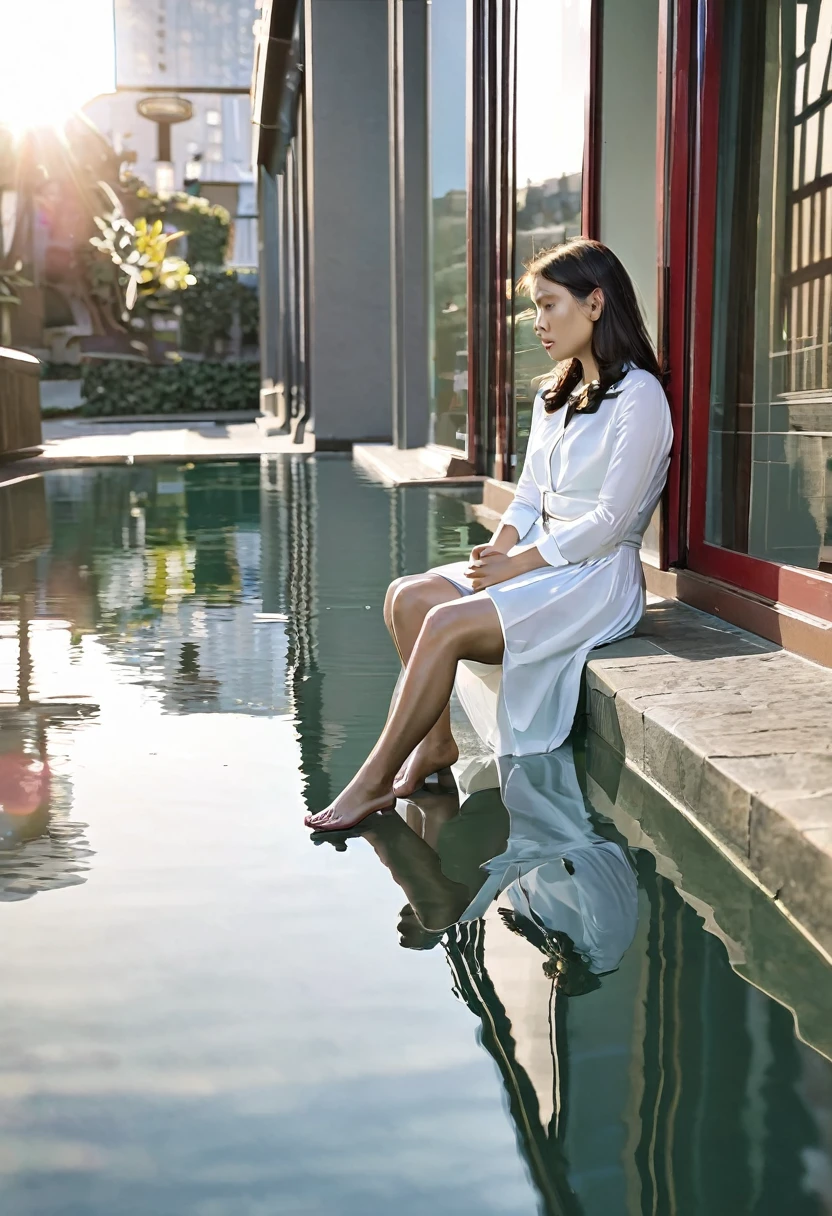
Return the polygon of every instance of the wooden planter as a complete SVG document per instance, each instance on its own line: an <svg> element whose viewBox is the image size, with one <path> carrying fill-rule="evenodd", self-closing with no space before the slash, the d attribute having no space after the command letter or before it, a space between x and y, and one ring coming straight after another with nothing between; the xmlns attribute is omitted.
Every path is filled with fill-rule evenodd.
<svg viewBox="0 0 832 1216"><path fill-rule="evenodd" d="M0 460L35 454L41 449L42 443L40 392L40 364L36 358L24 352L0 346Z"/></svg>

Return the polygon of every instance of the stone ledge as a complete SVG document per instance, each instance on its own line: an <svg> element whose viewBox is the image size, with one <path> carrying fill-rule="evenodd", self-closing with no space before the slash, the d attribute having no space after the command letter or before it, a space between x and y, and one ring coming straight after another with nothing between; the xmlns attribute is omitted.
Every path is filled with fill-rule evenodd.
<svg viewBox="0 0 832 1216"><path fill-rule="evenodd" d="M651 604L634 638L595 650L587 665L585 706L592 729L696 819L748 870L827 954L832 955L832 671L779 649L772 643L675 601L663 600Z"/></svg>
<svg viewBox="0 0 832 1216"><path fill-rule="evenodd" d="M366 443L353 445L353 458L355 463L372 478L388 486L415 484L424 485L481 485L484 479L473 474L472 468L463 458L456 456L449 450L430 446L414 449L401 449L389 444Z"/></svg>
<svg viewBox="0 0 832 1216"><path fill-rule="evenodd" d="M654 856L658 873L673 883L680 896L701 916L705 930L721 939L732 967L744 978L792 1011L800 1037L832 1060L832 970L822 956L758 884L736 870L726 854L718 852L692 822L607 746L592 730L586 740L586 789L593 807L612 821L631 847L649 850Z"/></svg>

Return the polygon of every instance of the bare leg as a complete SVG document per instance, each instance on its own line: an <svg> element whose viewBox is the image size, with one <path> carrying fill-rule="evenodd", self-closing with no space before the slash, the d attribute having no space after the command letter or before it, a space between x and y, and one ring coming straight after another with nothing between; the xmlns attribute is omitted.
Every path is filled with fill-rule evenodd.
<svg viewBox="0 0 832 1216"><path fill-rule="evenodd" d="M454 923L471 901L471 894L466 886L448 878L443 872L439 856L429 845L404 824L398 815L375 818L362 828L362 834L403 891L420 924L429 931L440 931Z"/></svg>
<svg viewBox="0 0 832 1216"><path fill-rule="evenodd" d="M340 796L325 811L306 817L306 824L320 830L336 830L351 827L368 815L395 806L393 781L400 766L438 721L450 697L458 661L464 659L490 664L500 664L503 653L503 636L496 608L488 595L482 593L437 606L429 611L410 658L398 698L378 742L360 770Z"/></svg>
<svg viewBox="0 0 832 1216"><path fill-rule="evenodd" d="M456 782L446 784L438 784L435 788L424 787L415 794L403 800L403 808L397 808L411 830L435 850L444 825L459 814L460 804L459 793Z"/></svg>
<svg viewBox="0 0 832 1216"><path fill-rule="evenodd" d="M402 578L391 584L385 604L385 620L405 668L428 611L435 606L461 599L462 595L448 580L438 575L427 574ZM444 708L437 723L406 760L394 781L394 791L398 797L408 797L423 785L427 777L450 767L458 758L458 749L451 730L450 709L449 705Z"/></svg>

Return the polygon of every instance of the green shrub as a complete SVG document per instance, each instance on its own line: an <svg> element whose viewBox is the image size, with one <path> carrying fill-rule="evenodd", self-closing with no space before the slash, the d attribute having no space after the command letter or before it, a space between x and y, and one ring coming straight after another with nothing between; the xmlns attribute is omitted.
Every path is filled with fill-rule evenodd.
<svg viewBox="0 0 832 1216"><path fill-rule="evenodd" d="M217 343L227 343L230 338L235 311L239 312L243 341L256 344L258 339L259 309L257 292L240 281L236 270L202 267L197 271L197 281L181 297L181 340L183 349L190 352L201 353L207 356L215 353Z"/></svg>
<svg viewBox="0 0 832 1216"><path fill-rule="evenodd" d="M260 372L258 363L230 362L226 363L182 361L168 366L158 366L119 360L103 360L84 365L83 378L84 407L82 411L85 416L120 416L244 410L257 410L259 406Z"/></svg>
<svg viewBox="0 0 832 1216"><path fill-rule="evenodd" d="M172 224L187 235L187 259L191 267L218 267L223 265L227 254L231 228L231 218L227 209L218 204L211 204L208 199L179 192L162 198L144 187L137 190L136 197L144 202L142 211L149 222L159 219Z"/></svg>
<svg viewBox="0 0 832 1216"><path fill-rule="evenodd" d="M58 363L43 361L40 367L40 379L45 380L74 380L82 378L82 368L80 364Z"/></svg>

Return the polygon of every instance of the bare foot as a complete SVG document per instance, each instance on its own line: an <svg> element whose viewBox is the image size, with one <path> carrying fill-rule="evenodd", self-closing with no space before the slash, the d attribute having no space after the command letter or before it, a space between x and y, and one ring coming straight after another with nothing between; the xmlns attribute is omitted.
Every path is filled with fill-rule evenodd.
<svg viewBox="0 0 832 1216"><path fill-rule="evenodd" d="M305 825L319 831L340 831L353 827L368 816L380 811L395 809L395 796L389 787L382 789L356 777L329 807L320 812L305 816Z"/></svg>
<svg viewBox="0 0 832 1216"><path fill-rule="evenodd" d="M427 738L412 752L394 780L393 791L396 797L403 798L408 797L423 786L427 777L453 765L460 758L456 743L451 739L438 746Z"/></svg>

